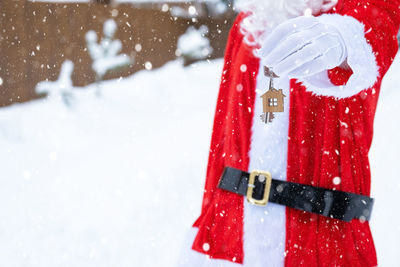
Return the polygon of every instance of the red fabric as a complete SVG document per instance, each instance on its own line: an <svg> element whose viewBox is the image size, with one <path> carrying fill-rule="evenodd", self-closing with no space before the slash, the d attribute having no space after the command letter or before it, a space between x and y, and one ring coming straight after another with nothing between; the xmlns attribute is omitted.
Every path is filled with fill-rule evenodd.
<svg viewBox="0 0 400 267"><path fill-rule="evenodd" d="M370 191L370 175L368 153L372 138L373 121L382 77L390 65L397 51L396 37L399 21L399 2L392 0L367 0L363 1L341 0L333 12L353 16L366 25L366 37L373 49L380 69L378 81L373 88L362 92L353 97L339 100L329 97L318 96L306 91L304 87L295 81L291 81L290 111L287 178L291 181L369 195ZM260 60L252 55L252 49L242 42L243 37L239 30L239 24L245 15L240 14L231 30L226 52L224 69L217 104L212 137L202 209L202 213L194 225L199 230L193 245L194 250L207 254L211 257L241 263L243 262L243 197L216 188L224 166L230 166L244 170L248 170L252 120L254 111L256 79ZM357 220L347 223L287 208L287 216L286 242L287 254L285 262L286 267L309 266L313 267L336 266L377 266L375 250L368 223ZM345 70L337 68L328 74L333 84L344 84L350 76ZM341 185L335 186L332 181L334 177L341 177ZM244 63L247 67L248 72L241 72L240 67Z"/></svg>
<svg viewBox="0 0 400 267"><path fill-rule="evenodd" d="M224 166L230 166L247 171L249 163L248 153L250 146L250 139L255 95L256 77L258 73L259 60L253 56L252 49L242 43L243 36L239 33L239 24L245 15L241 14L237 19L231 31L226 50L224 67L215 115L205 188L201 215L193 226L200 228L192 248L200 252L208 254L213 258L225 259L242 263L243 259L243 197L218 189L217 184L222 173ZM241 72L240 67L244 63L247 67L247 72ZM207 243L211 247L205 252L202 246Z"/></svg>
<svg viewBox="0 0 400 267"><path fill-rule="evenodd" d="M336 67L336 68L329 70L328 71L328 76L332 84L337 85L335 86L345 85L353 73L354 72L350 69L345 69L340 67Z"/></svg>
<svg viewBox="0 0 400 267"><path fill-rule="evenodd" d="M371 44L380 68L378 80L373 88L362 92L352 97L338 100L331 97L314 96L301 85L292 80L292 89L290 111L287 176L289 181L336 189L370 196L370 185L371 181L368 154L372 140L373 128L373 121L382 78L389 67L397 51L397 35L399 19L399 1L359 1L347 0L338 2L336 13L353 16L365 25L367 41ZM377 266L376 254L368 222L362 222L355 220L349 223L313 215L292 209L287 209L286 266L304 266L313 267L348 266L354 267ZM330 78L333 83L342 84L349 78L349 71L337 68L330 72ZM335 187L333 180L336 176L341 178L341 183Z"/></svg>

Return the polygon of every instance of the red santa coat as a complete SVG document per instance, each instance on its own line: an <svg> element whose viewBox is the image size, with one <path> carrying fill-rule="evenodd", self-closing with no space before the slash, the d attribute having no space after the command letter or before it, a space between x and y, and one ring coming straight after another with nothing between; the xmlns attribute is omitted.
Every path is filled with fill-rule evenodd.
<svg viewBox="0 0 400 267"><path fill-rule="evenodd" d="M372 139L374 117L382 79L389 67L398 49L396 37L400 18L399 0L366 0L362 1L340 0L326 19L350 28L342 28L343 31L349 30L344 38L347 42L349 55L348 61L352 71L336 68L328 72L332 88L318 86L318 82L303 80L290 80L290 101L287 152L287 180L294 182L329 188L370 196L370 174L368 154ZM244 202L241 196L218 189L217 184L225 165L244 170L249 169L252 140L252 127L256 113L262 112L255 109L257 83L256 79L260 69L260 60L253 55L253 48L245 44L240 29L240 24L245 15L240 13L231 31L227 46L223 74L216 109L201 216L194 224L198 231L192 248L213 258L243 263L244 258L243 241ZM286 208L286 233L284 265L288 267L297 266L348 266L356 267L377 266L377 260L369 223L356 220L348 223L288 208ZM363 38L352 40L351 24L356 28L361 25ZM337 185L332 180L336 177L340 177L341 183ZM245 72L242 66L246 66Z"/></svg>

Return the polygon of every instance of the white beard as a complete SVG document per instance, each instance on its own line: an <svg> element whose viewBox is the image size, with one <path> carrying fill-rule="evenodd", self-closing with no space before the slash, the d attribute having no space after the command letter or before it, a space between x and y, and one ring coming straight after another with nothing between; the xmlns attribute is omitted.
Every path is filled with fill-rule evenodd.
<svg viewBox="0 0 400 267"><path fill-rule="evenodd" d="M279 24L289 19L303 15L319 14L322 11L327 11L337 4L337 0L236 0L235 9L249 14L243 21L241 25L241 31L244 35L244 39L246 43L252 46L260 46L263 39Z"/></svg>

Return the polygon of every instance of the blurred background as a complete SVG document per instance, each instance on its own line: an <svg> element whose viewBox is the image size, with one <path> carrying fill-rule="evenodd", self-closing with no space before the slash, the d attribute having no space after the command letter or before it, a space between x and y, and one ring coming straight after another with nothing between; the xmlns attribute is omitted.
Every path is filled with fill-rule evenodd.
<svg viewBox="0 0 400 267"><path fill-rule="evenodd" d="M0 266L176 266L186 234L199 214L213 118L227 35L236 15L231 0L185 1L112 0L106 1L51 0L47 1L0 0ZM400 141L396 139L400 124L390 119L400 113L399 100L400 63L397 57L384 81L375 124L375 138L371 153L372 189L376 202L371 224L377 247L380 266L396 266L400 228L397 198L400 187L396 165Z"/></svg>
<svg viewBox="0 0 400 267"><path fill-rule="evenodd" d="M105 22L115 23L109 27L110 40L117 39L120 44L117 54L125 53L130 61L110 66L100 79L104 80L128 76L140 70L157 68L169 61L181 57L190 60L207 59L222 57L227 35L235 15L232 10L230 0L198 1L165 1L129 0L87 1L83 0L19 1L6 0L1 2L1 10L0 23L2 27L0 42L2 55L0 63L2 75L8 77L2 79L2 90L0 96L0 104L4 106L17 102L23 102L38 97L35 87L38 82L45 80L55 80L59 76L61 65L65 60L70 60L76 65L70 76L74 86L84 86L95 82L97 73L92 67L91 49L86 36L90 30L95 43L104 37ZM182 45L178 47L179 38L186 33Z"/></svg>

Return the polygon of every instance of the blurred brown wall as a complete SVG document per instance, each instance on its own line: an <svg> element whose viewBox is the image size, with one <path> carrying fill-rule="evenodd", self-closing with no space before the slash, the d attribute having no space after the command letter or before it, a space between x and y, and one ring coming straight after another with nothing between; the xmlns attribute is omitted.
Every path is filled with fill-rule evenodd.
<svg viewBox="0 0 400 267"><path fill-rule="evenodd" d="M101 35L104 21L112 17L118 24L116 38L121 40L123 44L123 53L135 56L135 63L125 70L108 74L106 79L129 75L144 68L144 63L150 60L154 69L175 58L177 38L191 25L207 25L210 30L209 36L214 50L212 58L222 57L228 32L234 18L234 14L230 13L218 18L211 18L206 15L198 18L197 22L193 22L191 18L173 18L169 12L162 12L160 4L131 4L107 5L82 3L78 4L48 3L8 0L0 0L0 78L4 81L0 88L0 106L26 101L37 97L34 91L35 85L39 82L47 79L56 80L58 76L61 64L64 60L69 59L73 61L75 65L73 80L75 86L83 86L94 82L95 76L91 69L91 60L86 50L85 35L87 31L94 30ZM138 42L143 47L140 52L135 52L135 46Z"/></svg>

